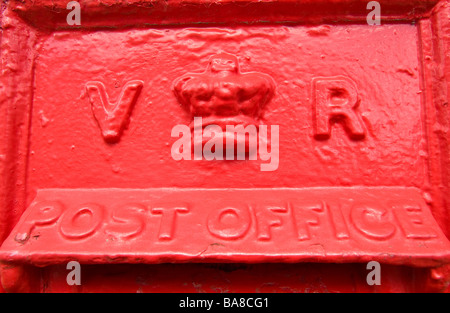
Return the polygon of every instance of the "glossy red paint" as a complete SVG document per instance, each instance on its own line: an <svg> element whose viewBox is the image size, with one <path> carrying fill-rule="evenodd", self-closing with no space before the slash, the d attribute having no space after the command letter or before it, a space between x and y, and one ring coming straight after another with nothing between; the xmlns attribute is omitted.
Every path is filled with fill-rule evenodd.
<svg viewBox="0 0 450 313"><path fill-rule="evenodd" d="M66 1L9 1L2 9L2 97L0 130L1 182L0 234L1 288L8 292L176 291L295 292L384 292L449 291L450 247L449 199L448 96L450 89L450 1L381 1L382 26L366 25L367 1L229 1L121 2L95 1L81 4L81 26L68 26ZM261 170L272 159L246 154L246 160L236 160L239 140L231 139L233 160L173 159L173 147L179 137L171 131L177 125L186 125L188 135L196 136L193 118L201 116L206 122L198 131L204 136L207 124L257 126L255 136L246 138L246 147L263 135L261 126L279 126L279 138L270 130L267 146L280 157L270 171ZM67 286L65 264L73 259L83 263L83 284L77 287ZM365 264L373 259L383 264L382 286L367 286Z"/></svg>
<svg viewBox="0 0 450 313"><path fill-rule="evenodd" d="M429 212L421 194L414 188L382 187L335 188L298 189L294 188L210 189L170 188L138 189L55 189L39 190L36 198L2 247L1 258L10 263L23 261L40 266L63 263L75 260L85 264L140 263L159 263L163 260L173 262L330 262L339 263L379 261L385 264L398 264L422 267L438 267L450 262L450 245ZM48 252L51 239L52 254Z"/></svg>

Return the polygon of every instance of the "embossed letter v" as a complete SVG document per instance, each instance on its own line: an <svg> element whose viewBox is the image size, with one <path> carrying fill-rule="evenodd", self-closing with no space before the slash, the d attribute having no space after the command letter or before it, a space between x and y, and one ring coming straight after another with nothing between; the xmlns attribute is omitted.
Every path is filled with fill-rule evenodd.
<svg viewBox="0 0 450 313"><path fill-rule="evenodd" d="M105 86L100 82L96 81L87 83L86 86L87 91L91 105L92 112L101 130L104 140L109 143L114 143L119 140L122 132L126 125L129 117L143 86L143 81L135 80L127 83L123 88L117 102L112 104L109 102L109 98L105 90Z"/></svg>

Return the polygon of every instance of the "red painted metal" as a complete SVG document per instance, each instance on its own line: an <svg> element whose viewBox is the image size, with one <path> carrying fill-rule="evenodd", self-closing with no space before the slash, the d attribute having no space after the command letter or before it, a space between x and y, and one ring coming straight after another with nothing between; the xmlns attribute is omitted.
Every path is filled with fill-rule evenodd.
<svg viewBox="0 0 450 313"><path fill-rule="evenodd" d="M94 1L81 4L81 26L68 26L66 1L8 1L2 9L2 83L0 113L1 200L0 215L0 278L2 291L79 292L113 291L304 292L388 292L449 291L450 236L449 199L448 98L450 83L450 1L381 1L382 26L366 25L367 1L228 1L122 2ZM243 140L247 149L254 141L280 156L260 153L239 155L237 148L242 141L231 136L226 125L255 127L255 132ZM212 143L207 125L217 125L221 135L213 138L223 150L213 161L197 153ZM67 286L65 264L72 260L82 263L83 285ZM381 286L367 286L365 264L372 260L380 262L383 270ZM185 125L190 148L177 159L173 154L181 133L173 130L176 125Z"/></svg>

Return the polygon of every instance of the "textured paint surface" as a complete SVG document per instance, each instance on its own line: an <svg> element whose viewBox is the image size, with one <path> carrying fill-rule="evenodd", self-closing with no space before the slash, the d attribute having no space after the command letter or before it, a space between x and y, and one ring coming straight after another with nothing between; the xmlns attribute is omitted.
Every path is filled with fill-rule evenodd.
<svg viewBox="0 0 450 313"><path fill-rule="evenodd" d="M448 238L450 231L448 204L449 179L448 128L450 1L381 1L384 24L373 28L366 24L366 1L208 1L141 2L94 1L82 4L82 26L73 27L66 25L66 1L12 1L2 4L1 74L0 134L0 242L9 237L1 247L0 291L83 292L109 291L154 292L383 292L449 291ZM260 171L262 160L228 161L173 160L170 149L176 140L170 133L176 124L190 125L196 111L246 120L258 108L258 117L250 123L279 126L279 164L275 172ZM234 264L109 264L114 263L163 263L176 260L181 251L202 251L214 240L229 240L240 253ZM210 204L222 206L231 201L235 207L249 206L251 201L272 206L265 211L252 210L250 227L221 229L217 225L231 221L211 218ZM212 78L208 63L219 53L225 53L239 65L240 78ZM151 222L169 217L193 217L184 234L201 237L193 242L178 241L172 228ZM81 287L72 288L66 284L65 260L82 259L84 281ZM383 286L366 286L364 262L373 257L383 263ZM142 208L137 201L152 202L169 190L177 208L167 215L163 207ZM240 264L279 258L293 251L300 264ZM283 216L294 202L303 202L311 213L287 218ZM188 76L203 77L191 87L176 83ZM310 236L314 242L311 247L289 245ZM110 209L124 199L132 199L134 207ZM326 227L317 220L326 211L334 221ZM147 243L152 238L163 242L156 254ZM231 250L221 251L218 260L233 261ZM397 199L405 210L400 211L387 202ZM238 232L255 240L236 242ZM335 239L352 243L338 248L332 244ZM201 207L198 215L189 215L191 208ZM114 259L114 253L126 251L127 256ZM196 263L206 261L194 254L190 255ZM294 188L292 196L278 188ZM266 83L258 84L256 77L267 77ZM275 207L263 201L283 201ZM319 207L306 202L321 199ZM280 247L269 240L284 240ZM46 204L37 211L36 201ZM229 215L242 212L227 208ZM266 102L257 97L270 94ZM110 246L104 239L118 240ZM390 255L383 257L383 244ZM365 203L365 207L355 208L355 203ZM141 195L150 189L148 200ZM353 225L346 234L345 223ZM229 188L241 188L240 195ZM149 219L142 222L143 211Z"/></svg>
<svg viewBox="0 0 450 313"><path fill-rule="evenodd" d="M291 27L203 28L173 29L163 30L99 31L92 33L55 33L42 44L37 62L33 114L31 125L29 178L31 186L42 188L66 187L128 187L225 187L245 188L256 187L303 187L310 186L393 185L423 187L426 179L426 150L422 124L423 114L420 101L416 27L407 25L386 25L375 29L360 25L347 26ZM271 173L261 172L259 162L240 162L174 161L169 152L176 139L170 136L172 127L178 124L190 124L191 116L185 112L172 93L172 82L187 72L203 72L211 56L221 50L238 56L242 72L256 71L270 75L276 83L275 95L263 112L263 122L280 126L280 162L278 170ZM331 139L324 141L314 140L313 134L312 79L316 77L343 75L356 82L361 100L359 108L367 134L366 140L356 141L349 139L339 123L333 126ZM131 80L143 80L142 92L134 107L128 126L117 145L106 145L93 118L84 85L91 81L102 81L111 99L117 99L124 85Z"/></svg>
<svg viewBox="0 0 450 313"><path fill-rule="evenodd" d="M339 263L379 261L388 264L398 264L422 267L437 267L450 262L450 244L433 219L419 191L412 188L356 188L276 189L190 189L186 188L154 189L60 189L40 190L33 204L25 213L0 250L0 258L9 262L26 262L42 266L63 263L75 260L85 264L125 263L198 262L332 262ZM52 254L47 249L51 241Z"/></svg>

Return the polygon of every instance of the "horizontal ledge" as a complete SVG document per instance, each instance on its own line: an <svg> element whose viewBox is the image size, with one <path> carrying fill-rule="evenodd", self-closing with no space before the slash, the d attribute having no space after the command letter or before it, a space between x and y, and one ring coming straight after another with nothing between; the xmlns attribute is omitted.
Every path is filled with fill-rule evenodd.
<svg viewBox="0 0 450 313"><path fill-rule="evenodd" d="M267 263L332 263L336 264L363 263L367 263L371 261L376 261L382 264L396 265L416 267L438 267L450 263L450 252L426 254L401 254L392 252L381 254L342 254L338 253L325 255L316 253L269 255L271 254L248 254L244 253L234 254L208 253L188 254L167 254L135 253L107 255L107 254L96 254L56 253L53 250L46 253L12 253L5 251L0 252L0 262L8 263L27 264L39 267L42 267L61 264L65 264L71 261L76 261L82 264L100 265L117 264L163 264L170 263L174 264L193 263L246 263L250 264Z"/></svg>
<svg viewBox="0 0 450 313"><path fill-rule="evenodd" d="M366 24L366 17L371 10L367 8L368 0L292 0L270 1L247 0L201 1L192 0L188 1L149 1L141 0L119 1L112 0L100 1L79 1L81 10L81 26L69 26L66 21L67 15L71 10L66 8L68 1L54 0L13 0L9 2L11 8L36 28L51 29L80 29L102 27L110 28L156 26L171 26L201 24L207 24L276 23L306 23L310 24L329 23L361 22ZM425 16L438 1L434 0L415 0L411 1L403 0L379 0L381 8L381 22L413 21Z"/></svg>
<svg viewBox="0 0 450 313"><path fill-rule="evenodd" d="M348 263L375 261L390 264L420 267L432 267L450 263L450 243L438 226L425 202L420 189L404 187L355 187L219 189L167 188L135 189L39 189L36 197L0 249L0 261L26 263L41 266L64 263L73 260L88 264L133 263L220 262L251 263L274 262L303 262Z"/></svg>

